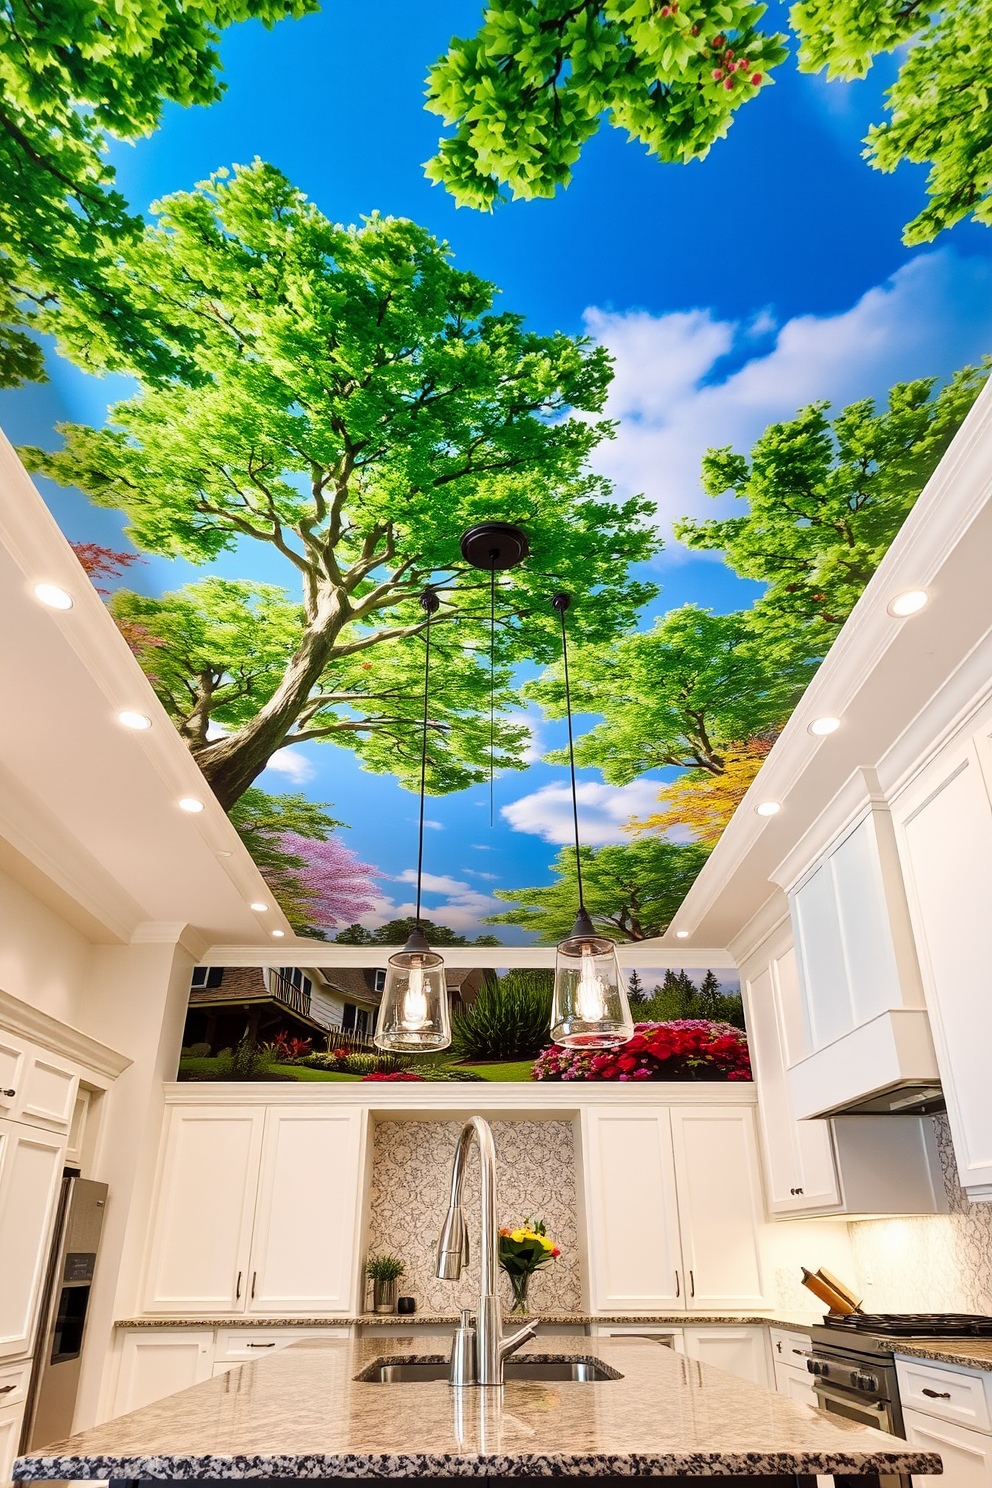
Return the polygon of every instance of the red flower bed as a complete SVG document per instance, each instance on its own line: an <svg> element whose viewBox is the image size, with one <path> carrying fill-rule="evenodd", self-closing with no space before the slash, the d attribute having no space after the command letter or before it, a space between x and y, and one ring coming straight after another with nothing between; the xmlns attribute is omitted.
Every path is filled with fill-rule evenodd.
<svg viewBox="0 0 992 1488"><path fill-rule="evenodd" d="M702 1020L686 1019L659 1023L639 1023L631 1040L615 1049L598 1053L574 1050L553 1046L543 1051L534 1064L531 1077L536 1080L707 1081L748 1081L752 1078L746 1034L732 1025Z"/></svg>
<svg viewBox="0 0 992 1488"><path fill-rule="evenodd" d="M386 1081L390 1082L403 1081L422 1081L424 1077L416 1073L404 1071L385 1072L378 1071L362 1076L362 1081Z"/></svg>

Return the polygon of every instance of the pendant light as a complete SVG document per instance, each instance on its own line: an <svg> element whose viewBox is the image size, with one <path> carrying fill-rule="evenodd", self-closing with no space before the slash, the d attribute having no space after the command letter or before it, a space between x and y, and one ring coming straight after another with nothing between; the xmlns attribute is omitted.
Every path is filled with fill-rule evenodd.
<svg viewBox="0 0 992 1488"><path fill-rule="evenodd" d="M597 932L585 907L583 897L565 614L570 604L570 596L561 592L554 594L552 604L560 615L567 719L578 902L578 912L571 933L557 948L550 1035L557 1045L588 1051L611 1048L627 1042L634 1034L633 1021L617 957L615 941Z"/></svg>
<svg viewBox="0 0 992 1488"><path fill-rule="evenodd" d="M450 1011L443 957L430 947L421 927L421 908L427 755L431 618L441 603L432 587L427 587L419 601L426 614L423 722L415 927L403 949L389 958L374 1040L380 1049L402 1053L428 1053L449 1047L451 1040Z"/></svg>

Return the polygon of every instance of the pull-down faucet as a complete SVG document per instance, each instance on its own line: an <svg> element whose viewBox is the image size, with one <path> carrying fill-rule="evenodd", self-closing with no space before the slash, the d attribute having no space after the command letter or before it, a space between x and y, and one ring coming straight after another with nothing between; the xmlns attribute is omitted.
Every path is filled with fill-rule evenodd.
<svg viewBox="0 0 992 1488"><path fill-rule="evenodd" d="M491 1128L486 1120L476 1114L465 1123L457 1143L453 1164L449 1208L438 1243L436 1275L442 1280L460 1280L463 1263L468 1264L468 1231L462 1207L462 1198L467 1157L474 1138L479 1148L481 1176L481 1265L480 1294L477 1310L476 1364L475 1377L466 1378L465 1350L453 1349L451 1384L503 1385L503 1365L505 1358L536 1334L537 1320L530 1321L516 1333L503 1340L501 1309L497 1288L498 1270L498 1238L495 1147Z"/></svg>

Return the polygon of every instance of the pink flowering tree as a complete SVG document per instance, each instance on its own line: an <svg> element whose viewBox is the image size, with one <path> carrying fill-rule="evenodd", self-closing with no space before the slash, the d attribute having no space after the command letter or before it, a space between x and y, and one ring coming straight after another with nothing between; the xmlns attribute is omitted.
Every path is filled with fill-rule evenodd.
<svg viewBox="0 0 992 1488"><path fill-rule="evenodd" d="M373 865L361 862L354 851L337 835L323 840L307 838L290 831L279 837L279 851L300 864L286 869L282 873L284 893L297 899L309 924L325 932L354 922L360 915L374 909L376 901L374 879L381 876ZM266 874L275 892L281 887Z"/></svg>

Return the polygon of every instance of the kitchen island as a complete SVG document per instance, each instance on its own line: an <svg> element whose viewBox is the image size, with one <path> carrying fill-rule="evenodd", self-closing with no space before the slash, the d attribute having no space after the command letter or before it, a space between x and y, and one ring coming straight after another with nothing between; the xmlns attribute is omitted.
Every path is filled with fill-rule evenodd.
<svg viewBox="0 0 992 1488"><path fill-rule="evenodd" d="M525 1477L733 1476L753 1483L834 1474L871 1480L880 1474L940 1473L940 1457L866 1426L836 1418L639 1338L585 1339L573 1336L543 1337L524 1345L514 1360L535 1363L552 1359L600 1361L609 1377L593 1381L509 1379L502 1390L452 1389L445 1380L380 1383L371 1378L379 1366L445 1359L413 1337L308 1340L16 1460L14 1479L294 1479L474 1477L494 1480Z"/></svg>

